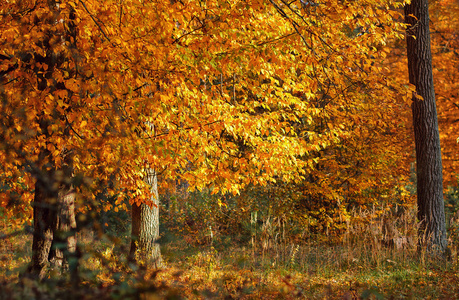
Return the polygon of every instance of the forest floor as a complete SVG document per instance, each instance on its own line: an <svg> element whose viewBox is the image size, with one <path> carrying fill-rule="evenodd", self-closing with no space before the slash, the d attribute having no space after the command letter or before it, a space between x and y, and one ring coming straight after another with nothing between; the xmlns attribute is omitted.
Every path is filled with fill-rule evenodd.
<svg viewBox="0 0 459 300"><path fill-rule="evenodd" d="M233 242L228 238L197 246L185 238L178 236L162 245L164 268L158 271L130 265L126 261L126 247L118 238L94 240L82 239L86 254L81 259L80 272L81 283L77 286L67 282L66 277L51 271L48 279L39 283L21 275L25 270L30 259L31 235L19 235L12 238L0 248L0 299L192 299L459 299L459 273L457 253L453 251L452 259L447 262L429 259L417 254L413 247L398 249L388 248L376 243L342 243L338 245L329 245L325 243L287 244L265 245L247 240L246 246Z"/></svg>

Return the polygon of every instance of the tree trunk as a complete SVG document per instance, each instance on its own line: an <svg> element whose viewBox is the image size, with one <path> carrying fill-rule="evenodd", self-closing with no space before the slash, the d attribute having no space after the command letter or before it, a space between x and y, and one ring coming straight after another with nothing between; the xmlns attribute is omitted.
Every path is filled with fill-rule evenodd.
<svg viewBox="0 0 459 300"><path fill-rule="evenodd" d="M161 257L160 246L158 242L159 236L159 200L157 182L157 173L152 169L148 169L145 180L151 188L151 201L150 205L146 204L141 204L140 206L134 203L132 206L132 222L131 241L130 256L131 260L145 262L153 265L154 269L161 267Z"/></svg>
<svg viewBox="0 0 459 300"><path fill-rule="evenodd" d="M55 267L65 269L69 268L69 258L75 254L76 246L76 241L75 232L76 226L74 202L75 198L75 192L72 186L63 186L59 189L58 196L58 202L57 213L54 219L55 223L53 225L54 230L52 247L49 256L49 260Z"/></svg>
<svg viewBox="0 0 459 300"><path fill-rule="evenodd" d="M405 18L408 25L406 38L409 75L409 80L417 89L413 94L412 113L415 138L417 178L417 192L418 218L421 224L419 229L420 247L431 254L444 254L447 249L446 227L445 222L443 195L442 168L441 153L432 69L432 59L430 42L428 0L412 0L410 5L405 6Z"/></svg>
<svg viewBox="0 0 459 300"><path fill-rule="evenodd" d="M58 182L48 178L53 178L53 175L43 177L49 180L37 179L35 186L35 195L33 204L34 218L34 227L31 264L28 271L34 276L43 279L46 273L46 269L49 263L58 268L64 270L68 268L69 257L74 256L76 248L75 230L76 226L74 202L75 194L72 187L59 186ZM72 261L72 272L76 270L77 261Z"/></svg>
<svg viewBox="0 0 459 300"><path fill-rule="evenodd" d="M56 211L53 204L56 200L49 186L47 186L42 180L37 180L35 187L35 193L33 205L34 226L31 263L29 267L29 272L33 275L41 279L44 277L48 263L48 259L53 238L53 221L56 216Z"/></svg>
<svg viewBox="0 0 459 300"><path fill-rule="evenodd" d="M73 228L76 228L74 205L75 196L71 181L73 171L72 152L62 148L60 155L65 156L63 168L58 171L46 142L46 146L37 146L41 150L37 164L31 168L36 179L34 200L32 204L34 213L34 228L31 263L28 270L32 275L41 278L45 275L46 267L50 261L57 267L65 266L70 255L75 252L76 241ZM26 48L22 54L19 50L17 54L19 60L30 55L37 64L34 70L37 80L35 89L51 95L58 89L63 89L67 91L69 101L73 92L65 87L64 83L52 81L55 71L67 70L69 78L78 76L76 67L69 67L68 61L75 60L76 39L75 14L74 8L67 8L69 14L62 13L60 6L61 1L51 0L36 5L32 10L43 9L47 6L48 12L42 20L35 20L33 25L24 20L24 26L46 26L55 27L42 37L31 40L40 51L31 50ZM40 136L46 141L57 134L48 129L54 124L61 128L65 112L60 112L53 107L53 114L42 113L35 116L40 128ZM63 139L71 137L71 126L65 126L61 135ZM65 22L65 26L59 27L54 25ZM60 42L65 51L56 46ZM27 62L23 67L30 68ZM71 105L66 110L71 109Z"/></svg>

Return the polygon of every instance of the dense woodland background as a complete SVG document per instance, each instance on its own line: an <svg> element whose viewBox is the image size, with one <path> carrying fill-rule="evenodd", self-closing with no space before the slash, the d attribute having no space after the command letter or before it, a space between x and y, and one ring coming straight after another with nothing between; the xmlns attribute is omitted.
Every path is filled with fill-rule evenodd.
<svg viewBox="0 0 459 300"><path fill-rule="evenodd" d="M419 299L458 299L459 192L458 177L459 99L459 1L435 0L428 3L430 19L424 1L360 0L290 1L186 1L0 0L0 298L10 299L159 299ZM416 113L429 103L436 109L442 158L419 164L419 147L434 144L429 136L415 139ZM413 62L413 58L427 53L429 31L435 91L429 98L415 81L422 59ZM436 186L444 191L436 201L419 195L434 185L421 174L438 162L443 169ZM424 204L435 216L425 220ZM421 117L434 127L433 117Z"/></svg>

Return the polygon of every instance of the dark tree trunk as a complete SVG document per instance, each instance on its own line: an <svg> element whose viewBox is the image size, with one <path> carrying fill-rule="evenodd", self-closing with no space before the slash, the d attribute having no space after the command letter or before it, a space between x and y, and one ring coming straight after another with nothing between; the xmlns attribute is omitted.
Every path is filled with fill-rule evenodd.
<svg viewBox="0 0 459 300"><path fill-rule="evenodd" d="M34 218L34 228L32 248L32 257L29 272L33 275L41 279L45 276L46 269L50 262L54 267L65 270L68 268L69 257L74 256L76 248L75 230L76 226L74 201L75 195L73 188L62 185L60 187L57 181L44 177L49 180L38 179L35 185L35 195L33 204ZM76 266L72 266L72 270L76 270Z"/></svg>
<svg viewBox="0 0 459 300"><path fill-rule="evenodd" d="M38 275L41 279L50 261L54 267L67 270L70 257L75 257L76 244L75 231L76 226L74 201L76 196L72 184L73 165L72 156L72 151L62 148L60 155L64 157L64 165L57 170L52 154L44 146L40 156L39 162L43 164L40 171L34 171L34 175L37 179L35 187L35 196L33 204L34 214L34 230L32 250L32 259L29 270L34 275ZM46 25L52 25L66 21L65 30L50 31L37 46L42 48L47 54L43 56L37 55L41 63L45 64L48 68L37 73L38 83L38 88L42 91L48 90L48 94L58 89L66 89L57 83L50 85L50 76L56 70L67 68L69 74L76 75L75 70L65 67L65 62L69 60L65 51L57 53L52 40L70 42L68 48L76 49L76 42L75 13L73 9L69 9L69 18L64 20L64 16L61 12L59 6L60 1L47 1L49 11L53 13L54 18L44 21ZM63 116L56 113L52 116L41 115L37 116L41 131L45 135L45 139L50 138L52 134L48 129L51 124L56 122L56 115L63 120ZM78 260L72 259L72 277L75 277ZM66 127L63 133L64 138L70 136L70 129ZM72 91L67 90L71 96Z"/></svg>
<svg viewBox="0 0 459 300"><path fill-rule="evenodd" d="M130 256L131 260L152 264L153 268L159 268L161 265L161 257L160 246L158 242L159 236L159 200L157 182L157 173L151 168L147 173L145 180L151 188L151 205L146 204L136 205L135 202L132 206L132 223Z"/></svg>
<svg viewBox="0 0 459 300"><path fill-rule="evenodd" d="M48 265L48 259L53 239L53 224L56 217L56 212L54 203L56 199L53 195L53 193L50 189L51 187L41 180L37 180L35 187L35 193L33 205L34 227L32 249L32 255L31 264L29 268L30 273L37 276L41 279L44 277L47 265Z"/></svg>
<svg viewBox="0 0 459 300"><path fill-rule="evenodd" d="M415 138L417 178L417 192L418 218L421 224L419 234L421 247L431 254L446 254L447 247L443 195L442 168L441 152L432 71L432 59L430 42L428 0L412 0L410 5L405 6L405 18L408 25L406 38L409 75L409 81L416 87L416 91L413 95L412 109Z"/></svg>

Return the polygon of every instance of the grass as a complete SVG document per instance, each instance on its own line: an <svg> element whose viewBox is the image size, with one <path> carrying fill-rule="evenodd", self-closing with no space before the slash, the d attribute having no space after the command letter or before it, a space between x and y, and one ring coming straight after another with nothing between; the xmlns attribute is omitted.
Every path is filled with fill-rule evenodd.
<svg viewBox="0 0 459 300"><path fill-rule="evenodd" d="M202 293L208 290L222 297L254 299L289 299L341 299L353 293L369 298L394 299L454 299L459 297L459 290L455 284L457 277L457 262L445 262L440 265L420 262L413 249L370 249L364 245L358 246L341 245L337 246L315 245L305 245L286 250L290 253L290 260L279 261L277 251L271 251L264 256L252 256L251 249L234 246L220 249L220 251L212 247L200 249L193 248L183 252L188 254L191 249L198 252L194 255L184 254L180 259L183 271L179 277L174 279L167 270L158 276L165 283L174 280L180 284L185 294ZM175 271L178 267L175 262L166 260L168 267ZM173 253L173 257L180 257L179 253ZM165 250L166 258L169 251L175 250Z"/></svg>
<svg viewBox="0 0 459 300"><path fill-rule="evenodd" d="M168 241L162 244L164 268L156 271L128 264L126 257L128 239L122 239L81 235L80 240L86 254L82 259L80 268L81 284L76 290L58 274L50 273L49 279L39 283L33 281L22 275L30 259L31 235L12 236L9 240L13 249L0 250L0 298L11 299L125 299L360 299L459 299L459 273L456 244L450 244L453 253L451 261L437 261L417 254L414 241L401 248L387 247L381 242L380 224L376 224L377 231L371 226L348 228L348 235L339 243L330 244L317 241L310 237L302 243L293 243L286 239L273 240L270 236L259 233L250 241L242 242L229 236L215 234L214 239L206 244L193 242L192 237L169 233Z"/></svg>

